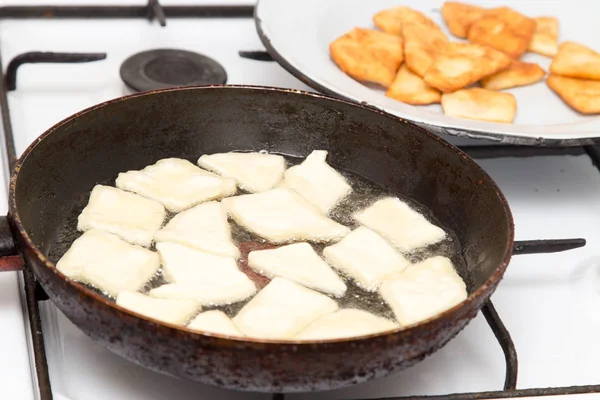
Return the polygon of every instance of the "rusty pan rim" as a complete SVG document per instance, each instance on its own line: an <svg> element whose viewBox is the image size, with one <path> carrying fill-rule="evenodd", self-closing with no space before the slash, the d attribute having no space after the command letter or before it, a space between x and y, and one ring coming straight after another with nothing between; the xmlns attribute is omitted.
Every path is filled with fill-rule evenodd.
<svg viewBox="0 0 600 400"><path fill-rule="evenodd" d="M514 223L512 214L506 198L494 180L472 159L463 151L434 134L411 122L368 105L316 93L293 89L251 85L224 85L183 86L136 93L112 99L84 109L60 121L48 129L29 145L16 162L11 177L9 187L9 217L18 233L28 247L43 264L69 285L73 287L80 293L117 311L175 331L194 334L202 337L235 342L250 345L302 346L343 343L399 334L406 335L418 335L423 331L427 331L430 324L442 319L453 319L487 293L490 287L497 285L502 278L511 258L514 241ZM43 140L59 129L81 116L113 104L117 104L135 98L170 92L211 89L216 90L255 90L259 92L286 93L325 100L348 105L382 115L394 121L409 124L423 134L452 150L455 154L470 163L481 172L502 204L509 223L505 254L502 261L491 276L462 302L440 314L412 325L378 333L338 339L316 340L283 340L237 337L191 329L184 326L167 323L136 313L120 306L83 285L65 276L56 267L36 246L24 228L17 208L15 190L21 168L29 156Z"/></svg>

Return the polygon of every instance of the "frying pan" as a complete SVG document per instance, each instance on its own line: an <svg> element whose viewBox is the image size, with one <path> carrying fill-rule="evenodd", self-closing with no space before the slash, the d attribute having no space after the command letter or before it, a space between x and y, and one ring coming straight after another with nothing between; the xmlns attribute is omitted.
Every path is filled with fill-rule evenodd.
<svg viewBox="0 0 600 400"><path fill-rule="evenodd" d="M232 389L267 392L296 392L334 389L366 381L411 366L447 343L475 316L501 280L513 252L513 220L506 200L491 178L465 154L438 137L406 121L368 107L315 94L272 88L222 86L218 87L176 88L132 95L97 105L62 121L40 136L17 161L10 183L9 214L0 224L0 256L18 253L57 307L87 335L126 359L161 373ZM141 168L167 157L180 157L195 161L201 154L245 150L261 150L302 157L317 149L329 150L328 162L336 167L351 171L393 192L409 196L433 212L442 225L452 230L461 244L464 269L460 271L470 287L469 299L433 318L403 330L346 339L305 342L231 338L216 334L204 334L164 323L130 312L85 286L69 280L58 271L49 256L64 244L64 226L75 226L76 210L81 208L94 185L112 181L119 172ZM13 257L0 264L6 271L17 257Z"/></svg>

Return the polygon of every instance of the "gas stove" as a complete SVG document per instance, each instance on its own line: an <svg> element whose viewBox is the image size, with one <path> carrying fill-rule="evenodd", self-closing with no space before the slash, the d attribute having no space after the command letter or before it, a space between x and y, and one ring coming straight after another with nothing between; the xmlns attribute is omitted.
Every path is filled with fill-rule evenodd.
<svg viewBox="0 0 600 400"><path fill-rule="evenodd" d="M587 239L586 247L563 253L526 255L514 258L490 305L448 345L414 367L378 381L331 392L283 395L232 392L156 374L119 358L98 345L73 326L36 286L31 276L5 273L0 276L0 325L3 337L0 348L0 398L82 400L114 398L135 400L182 399L358 399L427 396L438 399L525 398L547 394L570 399L600 396L600 346L595 344L600 334L600 216L600 172L594 163L600 160L600 147L548 148L493 146L481 141L450 140L464 147L497 182L509 200L516 221L516 240L580 237ZM3 121L2 164L6 178L10 162L51 125L88 106L135 91L182 84L246 84L312 90L269 59L257 35L252 17L253 1L132 1L53 1L0 1L0 53L4 74L0 90L0 103ZM1 212L6 212L6 184L0 195ZM196 69L207 72L199 78Z"/></svg>

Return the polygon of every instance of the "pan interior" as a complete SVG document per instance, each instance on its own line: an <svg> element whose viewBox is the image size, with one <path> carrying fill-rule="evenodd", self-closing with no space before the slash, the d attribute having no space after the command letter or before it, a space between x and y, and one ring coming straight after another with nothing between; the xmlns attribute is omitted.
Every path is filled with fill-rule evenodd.
<svg viewBox="0 0 600 400"><path fill-rule="evenodd" d="M166 91L136 96L111 103L85 113L53 129L27 156L20 170L15 189L15 199L19 218L35 245L54 262L66 249L74 237L65 234L65 227L75 227L77 214L82 209L93 186L99 183L112 183L119 172L141 168L167 157L186 158L194 163L201 154L235 151L267 151L294 157L305 157L315 149L329 150L328 162L356 179L370 181L374 187L414 200L422 210L427 209L446 231L451 233L457 248L453 260L471 292L482 285L498 268L509 249L510 218L502 198L489 178L475 163L438 139L403 121L346 103L292 92L250 88L201 88Z"/></svg>

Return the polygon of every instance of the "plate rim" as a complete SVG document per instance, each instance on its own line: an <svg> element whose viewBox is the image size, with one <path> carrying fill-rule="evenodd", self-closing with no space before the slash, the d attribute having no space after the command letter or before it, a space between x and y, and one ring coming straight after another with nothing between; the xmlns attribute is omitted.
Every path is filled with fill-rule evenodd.
<svg viewBox="0 0 600 400"><path fill-rule="evenodd" d="M388 113L407 120L437 134L473 139L486 140L504 144L549 147L571 147L593 145L600 143L600 128L598 135L594 137L560 138L537 137L482 131L476 129L449 127L418 121L409 115L400 115L389 111L365 101L356 100L321 84L302 71L285 58L274 46L271 39L263 26L264 22L260 15L261 8L268 0L257 0L253 16L257 33L263 45L271 57L290 74L308 86L324 94L342 99L375 109L381 112Z"/></svg>

